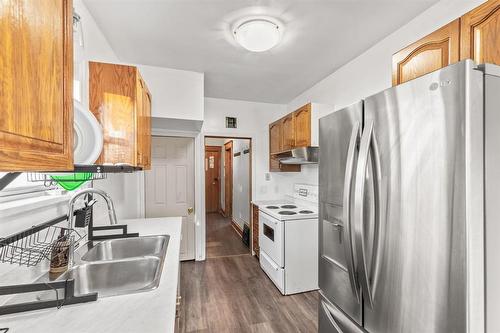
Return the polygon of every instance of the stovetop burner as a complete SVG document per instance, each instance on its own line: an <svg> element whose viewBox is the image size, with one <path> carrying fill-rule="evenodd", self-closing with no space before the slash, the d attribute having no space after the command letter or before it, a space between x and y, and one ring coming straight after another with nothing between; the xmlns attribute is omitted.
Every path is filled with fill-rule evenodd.
<svg viewBox="0 0 500 333"><path fill-rule="evenodd" d="M298 207L294 205L282 205L281 208L286 209L295 209Z"/></svg>
<svg viewBox="0 0 500 333"><path fill-rule="evenodd" d="M291 211L281 211L277 214L284 215L295 215L298 213Z"/></svg>
<svg viewBox="0 0 500 333"><path fill-rule="evenodd" d="M313 211L309 210L302 210L298 212L301 214L310 214L314 213Z"/></svg>
<svg viewBox="0 0 500 333"><path fill-rule="evenodd" d="M278 208L280 207L276 206L270 205L272 206L266 206L266 208L271 209L280 209Z"/></svg>

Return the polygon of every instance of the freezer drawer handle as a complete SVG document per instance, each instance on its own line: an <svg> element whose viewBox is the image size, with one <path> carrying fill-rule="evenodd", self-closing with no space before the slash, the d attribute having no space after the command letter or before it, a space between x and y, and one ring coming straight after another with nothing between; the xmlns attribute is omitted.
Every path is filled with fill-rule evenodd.
<svg viewBox="0 0 500 333"><path fill-rule="evenodd" d="M333 317L329 308L323 301L321 301L321 305L328 319L332 325L339 333L343 333L343 331L337 323Z"/></svg>
<svg viewBox="0 0 500 333"><path fill-rule="evenodd" d="M382 217L381 212L381 195L380 182L381 178L380 161L380 157L376 140L374 133L374 125L372 120L366 126L361 140L359 158L356 174L355 193L355 199L354 203L355 207L354 218L356 253L358 260L358 275L360 283L364 291L364 296L367 300L370 307L373 308L373 298L376 285L376 278L378 275L379 260L380 229ZM370 147L372 152L372 157L371 161L372 165L373 175L375 214L374 223L374 238L372 254L373 259L371 270L369 273L365 254L366 246L365 242L364 219L364 209L366 174L368 166L368 161L370 154ZM370 283L369 274L373 277Z"/></svg>
<svg viewBox="0 0 500 333"><path fill-rule="evenodd" d="M343 230L344 236L344 249L346 257L347 269L352 290L359 303L361 296L359 290L359 283L357 279L357 275L355 271L352 230L351 215L351 196L353 179L356 161L357 145L360 134L360 123L356 122L353 127L349 144L344 183L344 196L343 200L344 214L343 218L344 222L344 226Z"/></svg>

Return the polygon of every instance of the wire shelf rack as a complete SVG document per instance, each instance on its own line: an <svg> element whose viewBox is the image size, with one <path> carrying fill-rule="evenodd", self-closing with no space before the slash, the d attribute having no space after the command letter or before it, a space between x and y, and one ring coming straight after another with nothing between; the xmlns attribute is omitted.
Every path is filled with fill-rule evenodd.
<svg viewBox="0 0 500 333"><path fill-rule="evenodd" d="M57 251L59 246L63 246L67 247L79 242L84 237L77 230L56 226L42 227L36 226L8 238L0 239L0 262L20 265L25 266L35 266L45 259L49 260L53 251Z"/></svg>
<svg viewBox="0 0 500 333"><path fill-rule="evenodd" d="M107 179L107 173L76 172L78 173L50 173L52 174L44 173L27 173L27 180L30 182L36 182L43 183L44 186L48 187L52 187L58 184L59 181L63 181L67 183L80 183L88 181Z"/></svg>

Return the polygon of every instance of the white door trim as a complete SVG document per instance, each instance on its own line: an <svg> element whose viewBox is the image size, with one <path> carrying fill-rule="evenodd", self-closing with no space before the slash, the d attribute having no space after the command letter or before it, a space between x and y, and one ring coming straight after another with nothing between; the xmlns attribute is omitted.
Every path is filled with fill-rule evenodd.
<svg viewBox="0 0 500 333"><path fill-rule="evenodd" d="M204 181L204 172L203 168L204 154L204 136L199 132L181 131L158 129L152 128L152 135L155 136L186 137L194 138L195 152L195 182L194 196L195 204L194 202L195 214L195 260L200 261L205 260L205 223L204 214L205 210ZM145 188L143 185L143 191L145 194Z"/></svg>
<svg viewBox="0 0 500 333"><path fill-rule="evenodd" d="M213 132L199 132L181 131L158 129L152 128L152 136L167 136L190 137L194 138L195 144L195 261L202 261L206 259L206 234L205 203L205 191L204 156L205 137L220 136L218 137L236 138L240 137L245 138L250 138L252 141L252 184L252 195L251 199L253 202L256 192L256 153L255 155L257 141L255 135L249 133ZM143 182L143 193L145 193L144 180ZM250 218L252 216L250 211ZM251 247L253 250L253 243Z"/></svg>
<svg viewBox="0 0 500 333"><path fill-rule="evenodd" d="M202 189L195 196L197 201L199 196L201 202L199 206L202 210L200 210L204 213L199 216L200 220L200 225L196 224L196 246L197 260L205 260L206 254L206 219L205 196L205 172L204 165L205 151L204 149L206 137L220 137L229 139L234 138L246 138L251 139L251 145L252 149L251 156L252 157L251 164L252 169L251 170L251 194L250 201L254 201L256 190L256 150L256 139L255 135L248 133L214 132L205 132L200 133L198 143L200 147L195 146L195 151L198 161L203 163L199 164L195 163L196 173L199 177L201 184L199 188ZM254 255L253 248L253 237L250 237L250 247L252 255ZM198 253L202 253L202 259L198 259ZM250 214L250 219L252 219L252 212L249 204Z"/></svg>

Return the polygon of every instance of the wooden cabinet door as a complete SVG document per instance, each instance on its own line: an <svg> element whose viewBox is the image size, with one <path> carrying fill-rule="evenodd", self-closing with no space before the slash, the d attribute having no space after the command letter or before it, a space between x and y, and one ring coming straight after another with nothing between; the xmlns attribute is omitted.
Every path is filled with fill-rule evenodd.
<svg viewBox="0 0 500 333"><path fill-rule="evenodd" d="M143 121L143 125L140 129L140 132L143 137L143 143L142 147L143 153L143 167L146 171L151 169L151 135L152 137L151 129L151 110L152 104L151 95L149 91L145 89L143 97L143 115L144 119Z"/></svg>
<svg viewBox="0 0 500 333"><path fill-rule="evenodd" d="M280 171L280 163L272 154L282 151L282 137L281 139L282 132L281 121L277 121L270 124L269 127L269 139L270 161L270 171Z"/></svg>
<svg viewBox="0 0 500 333"><path fill-rule="evenodd" d="M137 165L148 171L151 167L151 95L145 83L138 72L137 75L137 97L136 102L137 124Z"/></svg>
<svg viewBox="0 0 500 333"><path fill-rule="evenodd" d="M295 126L295 147L306 147L311 145L311 105L310 103L295 111L293 114Z"/></svg>
<svg viewBox="0 0 500 333"><path fill-rule="evenodd" d="M393 72L392 81L394 86L416 78L459 61L460 49L460 19L458 19L425 37L393 55Z"/></svg>
<svg viewBox="0 0 500 333"><path fill-rule="evenodd" d="M73 35L72 18L72 0L2 0L0 7L0 165L0 171L32 171L73 170L73 133L72 72L73 60L72 39Z"/></svg>
<svg viewBox="0 0 500 333"><path fill-rule="evenodd" d="M282 150L284 151L289 150L295 147L295 119L292 113L288 115L281 119L282 135Z"/></svg>
<svg viewBox="0 0 500 333"><path fill-rule="evenodd" d="M104 143L103 150L96 164L113 163L126 163L135 166L139 165L137 163L136 108L137 84L135 67L120 65L90 62L89 66L90 80L89 99L90 109L102 125L104 132Z"/></svg>
<svg viewBox="0 0 500 333"><path fill-rule="evenodd" d="M269 132L270 148L270 152L271 154L279 152L282 150L281 141L281 121L277 121L269 125Z"/></svg>
<svg viewBox="0 0 500 333"><path fill-rule="evenodd" d="M471 58L478 63L491 63L500 65L500 0L490 0L465 15L461 19L461 44L460 57L462 60Z"/></svg>

